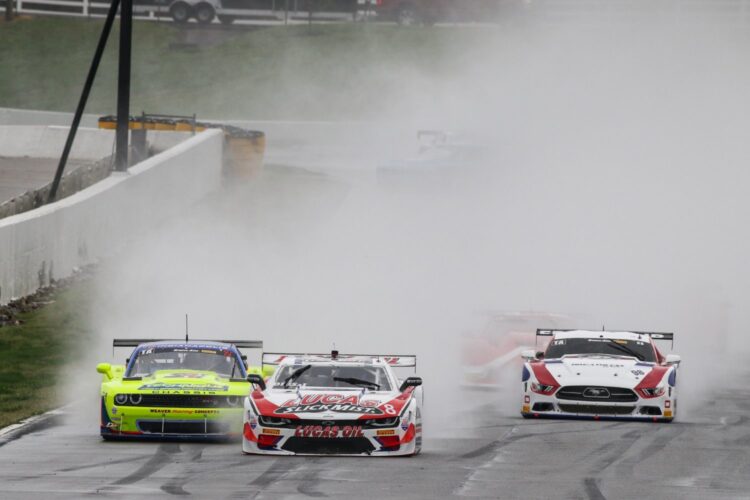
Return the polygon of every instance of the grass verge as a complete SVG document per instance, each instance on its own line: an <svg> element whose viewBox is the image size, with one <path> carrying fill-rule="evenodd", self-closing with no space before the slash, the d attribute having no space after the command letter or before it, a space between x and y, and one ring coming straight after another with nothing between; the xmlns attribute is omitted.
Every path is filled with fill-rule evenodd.
<svg viewBox="0 0 750 500"><path fill-rule="evenodd" d="M33 311L20 314L18 318L22 323L18 325L0 327L0 428L30 416L48 411L62 403L58 396L58 384L66 369L76 363L84 350L82 346L94 336L87 326L91 291L91 280L76 281L68 287L53 294L53 302Z"/></svg>
<svg viewBox="0 0 750 500"><path fill-rule="evenodd" d="M365 118L394 103L404 93L430 93L429 84L457 71L457 65L489 35L486 29L401 27L362 23L334 25L255 27L223 31L215 27L180 27L173 24L138 21L134 24L132 112L187 114L195 112L204 117L255 119L342 119ZM0 52L0 66L9 70L0 72L0 106L73 112L103 23L101 19L51 18L38 17L18 20L0 29L0 46L8 48ZM88 112L102 114L114 112L117 75L117 29L112 34L87 108ZM186 43L194 49L185 50Z"/></svg>

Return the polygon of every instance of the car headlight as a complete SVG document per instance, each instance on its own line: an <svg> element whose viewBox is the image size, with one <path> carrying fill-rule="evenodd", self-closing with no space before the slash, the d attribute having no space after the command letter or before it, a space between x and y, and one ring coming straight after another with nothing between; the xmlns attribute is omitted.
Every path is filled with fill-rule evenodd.
<svg viewBox="0 0 750 500"><path fill-rule="evenodd" d="M651 398L662 396L665 393L666 389L664 386L660 386L652 388L642 388L641 391L643 393L644 397Z"/></svg>
<svg viewBox="0 0 750 500"><path fill-rule="evenodd" d="M123 405L127 403L128 397L126 394L117 394L114 398L114 400L115 404L119 405Z"/></svg>
<svg viewBox="0 0 750 500"><path fill-rule="evenodd" d="M536 393L548 395L554 392L556 388L555 386L542 384L536 382L532 382L530 386L531 390Z"/></svg>
<svg viewBox="0 0 750 500"><path fill-rule="evenodd" d="M270 427L277 426L291 425L294 422L290 419L288 419L270 416L259 416L258 420L261 425Z"/></svg>
<svg viewBox="0 0 750 500"><path fill-rule="evenodd" d="M366 422L373 427L393 427L399 425L399 417L392 417L394 418L380 419L371 419Z"/></svg>
<svg viewBox="0 0 750 500"><path fill-rule="evenodd" d="M231 407L236 407L241 399L237 396L227 396L226 399L227 404Z"/></svg>
<svg viewBox="0 0 750 500"><path fill-rule="evenodd" d="M141 403L142 399L142 395L138 394L130 394L128 398L131 404L134 405L138 405Z"/></svg>

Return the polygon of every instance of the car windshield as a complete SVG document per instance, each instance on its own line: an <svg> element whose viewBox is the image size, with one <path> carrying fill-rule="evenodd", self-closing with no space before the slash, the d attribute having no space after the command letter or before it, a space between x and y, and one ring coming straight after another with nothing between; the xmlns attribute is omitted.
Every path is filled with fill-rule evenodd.
<svg viewBox="0 0 750 500"><path fill-rule="evenodd" d="M642 361L655 362L655 357L654 350L649 342L638 340L612 339L598 338L569 338L567 339L556 339L552 340L545 354L545 358L551 359L560 358L566 355L595 355L597 354L615 356L625 356L634 357Z"/></svg>
<svg viewBox="0 0 750 500"><path fill-rule="evenodd" d="M306 365L286 365L279 368L274 384L274 388L294 387L298 386L305 387L346 389L366 388L370 390L391 391L391 386L387 372L383 367L369 366Z"/></svg>
<svg viewBox="0 0 750 500"><path fill-rule="evenodd" d="M222 376L229 377L244 377L244 371L235 353L229 350L215 349L198 349L174 347L168 348L158 348L148 349L140 352L130 366L127 376L147 376L158 370L199 370L212 371Z"/></svg>

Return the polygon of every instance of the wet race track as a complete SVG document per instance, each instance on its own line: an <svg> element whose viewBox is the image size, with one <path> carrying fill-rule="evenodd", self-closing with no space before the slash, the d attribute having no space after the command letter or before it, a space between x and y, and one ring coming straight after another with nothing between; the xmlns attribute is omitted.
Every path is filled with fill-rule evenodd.
<svg viewBox="0 0 750 500"><path fill-rule="evenodd" d="M467 438L427 438L422 455L410 458L261 457L241 455L239 443L213 444L173 443L114 443L100 441L94 426L84 427L63 416L45 428L0 446L0 480L3 485L3 498L84 498L95 494L123 498L148 498L169 495L191 495L197 498L443 498L451 496L486 498L577 498L588 499L643 498L750 498L748 442L750 435L747 403L740 404L735 394L718 397L708 405L712 410L696 414L695 418L669 424L573 421L529 420L484 409L487 426L463 429Z"/></svg>
<svg viewBox="0 0 750 500"><path fill-rule="evenodd" d="M489 208L482 189L473 198L438 187L439 195L388 188L385 197L368 176L329 177L318 172L270 167L250 188L215 197L146 242L137 242L115 266L105 265L97 279L102 291L96 322L104 337L89 361L63 390L72 404L31 431L0 443L0 497L4 499L79 498L100 495L116 498L148 498L182 494L200 498L443 498L447 497L624 499L631 498L750 498L750 392L746 389L691 396L684 392L680 404L689 407L671 425L642 422L522 420L516 399L489 392L464 394L457 382L455 323L449 315L435 322L435 308L484 306L492 301L513 310L512 297L523 289L521 278L529 269L503 269L505 279L516 280L506 296L470 294L471 285L489 289L476 272L490 261L478 252L471 253L472 265L460 266L464 238L481 242L491 219L504 238L515 237L522 253L536 259L535 236L507 209L464 225L464 214ZM422 455L406 458L267 457L242 455L239 443L105 442L99 438L96 361L111 361L111 338L128 332L135 338L175 330L178 337L185 309L192 310L196 330L212 331L213 338L263 337L266 350L326 350L334 340L342 350L415 352L420 358L418 374L425 380L425 437ZM415 283L441 288L432 277L436 265L453 290L448 297L415 295ZM496 248L488 238L483 244L494 257L508 258L506 239ZM239 335L231 316L244 308L253 310L238 320L252 325ZM192 299L190 282L220 291ZM536 185L511 176L503 180L516 191ZM697 368L683 355L684 388ZM498 197L508 208L524 203L519 194ZM221 313L209 322L200 312L221 307ZM577 209L558 204L563 219ZM197 261L210 269L184 272ZM424 230L436 216L442 222L433 230ZM559 311L571 304L549 302ZM293 332L326 332L315 337ZM211 268L214 261L232 265ZM236 288L230 282L241 275Z"/></svg>

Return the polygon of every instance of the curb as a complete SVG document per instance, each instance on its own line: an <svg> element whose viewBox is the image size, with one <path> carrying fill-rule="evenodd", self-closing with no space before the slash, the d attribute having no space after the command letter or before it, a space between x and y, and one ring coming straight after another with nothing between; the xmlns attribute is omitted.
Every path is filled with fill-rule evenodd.
<svg viewBox="0 0 750 500"><path fill-rule="evenodd" d="M34 431L48 426L53 423L56 418L64 414L65 406L60 408L54 409L42 414L29 417L19 422L0 429L0 447L24 435Z"/></svg>

